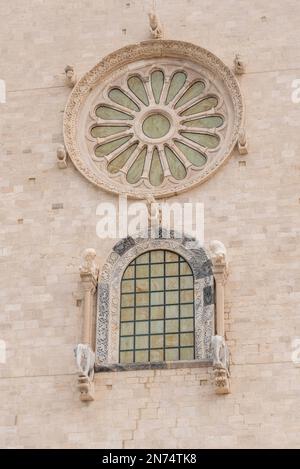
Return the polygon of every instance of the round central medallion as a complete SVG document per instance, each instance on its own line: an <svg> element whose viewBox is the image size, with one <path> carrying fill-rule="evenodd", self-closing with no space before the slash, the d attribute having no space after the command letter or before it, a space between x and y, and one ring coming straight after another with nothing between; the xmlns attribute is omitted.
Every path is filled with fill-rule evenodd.
<svg viewBox="0 0 300 469"><path fill-rule="evenodd" d="M157 113L153 114L152 114L145 119L143 123L142 128L144 133L148 138L157 139L164 137L169 132L170 128L170 123L168 119L168 118L161 114Z"/></svg>

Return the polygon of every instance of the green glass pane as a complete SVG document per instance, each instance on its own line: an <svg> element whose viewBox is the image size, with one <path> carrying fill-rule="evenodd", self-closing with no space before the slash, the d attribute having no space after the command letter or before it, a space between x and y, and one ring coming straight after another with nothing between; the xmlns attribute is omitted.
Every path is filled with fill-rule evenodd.
<svg viewBox="0 0 300 469"><path fill-rule="evenodd" d="M136 264L144 264L149 262L149 253L145 253L145 254L138 256L136 260Z"/></svg>
<svg viewBox="0 0 300 469"><path fill-rule="evenodd" d="M127 83L129 88L132 92L141 102L147 106L149 105L148 97L142 80L139 76L133 76L129 78Z"/></svg>
<svg viewBox="0 0 300 469"><path fill-rule="evenodd" d="M122 283L122 291L123 293L134 292L134 281L132 280L123 280Z"/></svg>
<svg viewBox="0 0 300 469"><path fill-rule="evenodd" d="M134 309L128 308L121 310L121 321L133 321L134 319Z"/></svg>
<svg viewBox="0 0 300 469"><path fill-rule="evenodd" d="M162 278L156 279L158 278L153 278L155 279L151 279L151 291L155 291L164 290L164 279Z"/></svg>
<svg viewBox="0 0 300 469"><path fill-rule="evenodd" d="M177 305L169 305L165 307L166 314L166 318L175 318L179 316L179 306Z"/></svg>
<svg viewBox="0 0 300 469"><path fill-rule="evenodd" d="M192 317L193 315L193 304L184 304L186 305L181 305L180 310L180 316L181 318L188 317Z"/></svg>
<svg viewBox="0 0 300 469"><path fill-rule="evenodd" d="M123 350L132 350L134 342L133 341L133 337L122 337L120 341L120 349Z"/></svg>
<svg viewBox="0 0 300 469"><path fill-rule="evenodd" d="M151 305L160 305L164 303L164 293L162 292L152 292L151 295Z"/></svg>
<svg viewBox="0 0 300 469"><path fill-rule="evenodd" d="M152 114L145 119L142 126L143 131L146 136L150 138L155 139L163 137L169 132L170 128L170 122L167 117L161 114L157 113L153 114Z"/></svg>
<svg viewBox="0 0 300 469"><path fill-rule="evenodd" d="M173 275L178 275L179 271L179 264L177 263L170 263L165 265L166 276Z"/></svg>
<svg viewBox="0 0 300 469"><path fill-rule="evenodd" d="M144 167L146 155L147 153L147 148L144 148L138 156L137 158L130 168L127 174L127 180L130 184L134 184L137 183L140 179L142 175Z"/></svg>
<svg viewBox="0 0 300 469"><path fill-rule="evenodd" d="M202 81L198 81L194 83L193 83L183 95L175 105L175 109L181 106L200 95L203 91L205 87L204 83Z"/></svg>
<svg viewBox="0 0 300 469"><path fill-rule="evenodd" d="M179 342L179 338L178 334L166 334L165 337L165 345L168 347L177 347Z"/></svg>
<svg viewBox="0 0 300 469"><path fill-rule="evenodd" d="M147 279L137 279L136 282L136 291L139 292L147 292L149 289L149 280Z"/></svg>
<svg viewBox="0 0 300 469"><path fill-rule="evenodd" d="M180 263L180 274L183 275L192 275L192 272L190 267L187 262L184 262Z"/></svg>
<svg viewBox="0 0 300 469"><path fill-rule="evenodd" d="M151 324L151 334L162 334L164 330L164 322L160 320L156 320L158 321L152 321Z"/></svg>
<svg viewBox="0 0 300 469"><path fill-rule="evenodd" d="M210 128L217 128L223 125L224 120L222 117L218 116L211 116L207 117L203 117L198 119L184 121L183 124L188 127Z"/></svg>
<svg viewBox="0 0 300 469"><path fill-rule="evenodd" d="M176 262L178 261L179 257L176 253L170 251L166 251L166 256L165 254L166 260L166 262Z"/></svg>
<svg viewBox="0 0 300 469"><path fill-rule="evenodd" d="M151 267L151 277L156 277L163 276L164 274L164 265L160 264L152 264Z"/></svg>
<svg viewBox="0 0 300 469"><path fill-rule="evenodd" d="M95 153L97 157L102 157L108 155L123 145L127 142L133 137L131 135L125 137L119 138L110 142L97 146Z"/></svg>
<svg viewBox="0 0 300 469"><path fill-rule="evenodd" d="M191 276L187 276L189 277L181 277L180 284L181 288L185 289L186 288L193 288L193 277Z"/></svg>
<svg viewBox="0 0 300 469"><path fill-rule="evenodd" d="M163 350L151 350L150 353L150 361L154 362L163 361Z"/></svg>
<svg viewBox="0 0 300 469"><path fill-rule="evenodd" d="M148 335L146 336L136 336L135 339L135 345L136 349L147 349L149 346L149 337Z"/></svg>
<svg viewBox="0 0 300 469"><path fill-rule="evenodd" d="M177 304L179 301L179 296L178 291L168 291L165 293L166 303L169 304Z"/></svg>
<svg viewBox="0 0 300 469"><path fill-rule="evenodd" d="M162 184L164 177L162 165L159 156L158 150L155 148L152 155L152 159L149 178L150 182L153 186L158 186Z"/></svg>
<svg viewBox="0 0 300 469"><path fill-rule="evenodd" d="M133 116L130 115L121 111L112 108L112 107L104 105L101 105L97 107L96 112L96 116L101 118L105 120L132 120Z"/></svg>
<svg viewBox="0 0 300 469"><path fill-rule="evenodd" d="M167 104L174 99L174 98L184 85L186 81L187 75L183 72L176 72L173 76L171 80L167 95L166 104Z"/></svg>
<svg viewBox="0 0 300 469"><path fill-rule="evenodd" d="M134 276L134 267L129 266L125 271L123 277L124 279L129 278L133 278Z"/></svg>
<svg viewBox="0 0 300 469"><path fill-rule="evenodd" d="M187 132L181 132L181 135L190 140L206 148L208 148L212 149L217 147L219 143L219 137L215 135L203 134L199 133Z"/></svg>
<svg viewBox="0 0 300 469"><path fill-rule="evenodd" d="M194 293L193 290L188 290L184 291L181 291L180 294L180 302L183 303L188 303L193 302L194 297Z"/></svg>
<svg viewBox="0 0 300 469"><path fill-rule="evenodd" d="M193 331L194 327L193 319L181 319L180 322L180 329L182 332L185 331Z"/></svg>
<svg viewBox="0 0 300 469"><path fill-rule="evenodd" d="M194 344L194 334L192 333L182 333L184 334L180 334L180 345L183 346L193 346Z"/></svg>
<svg viewBox="0 0 300 469"><path fill-rule="evenodd" d="M187 173L185 166L183 164L175 154L170 148L166 146L165 149L165 153L169 167L170 171L172 175L175 179L180 180L185 178Z"/></svg>
<svg viewBox="0 0 300 469"><path fill-rule="evenodd" d="M206 98L195 104L180 114L186 116L187 116L200 113L205 112L217 106L218 102L217 98L213 97L209 97L211 98Z"/></svg>
<svg viewBox="0 0 300 469"><path fill-rule="evenodd" d="M136 296L136 305L139 306L147 306L149 303L149 293L137 293Z"/></svg>
<svg viewBox="0 0 300 469"><path fill-rule="evenodd" d="M113 88L108 94L109 98L114 102L129 109L136 111L139 111L139 107L133 102L131 98L130 98L121 90L117 88Z"/></svg>
<svg viewBox="0 0 300 469"><path fill-rule="evenodd" d="M122 323L121 326L121 336L128 335L133 335L134 333L134 324L133 322L129 323L131 322L127 323Z"/></svg>
<svg viewBox="0 0 300 469"><path fill-rule="evenodd" d="M147 265L137 265L136 268L136 277L139 278L148 277L149 275L149 266Z"/></svg>
<svg viewBox="0 0 300 469"><path fill-rule="evenodd" d="M138 144L136 143L135 143L124 151L122 152L108 164L107 168L110 173L116 173L123 167L130 157L136 148Z"/></svg>
<svg viewBox="0 0 300 469"><path fill-rule="evenodd" d="M153 93L154 98L157 105L159 103L164 83L164 75L162 71L156 70L158 71L154 71L151 75L151 85Z"/></svg>
<svg viewBox="0 0 300 469"><path fill-rule="evenodd" d="M122 296L122 304L121 302L122 307L129 307L134 305L134 295L132 294L125 294L123 295Z"/></svg>
<svg viewBox="0 0 300 469"><path fill-rule="evenodd" d="M193 360L194 358L194 349L192 348L184 348L180 349L180 359L183 360Z"/></svg>
<svg viewBox="0 0 300 469"><path fill-rule="evenodd" d="M169 277L171 278L166 278L166 290L177 290L179 288L179 284L178 277Z"/></svg>
<svg viewBox="0 0 300 469"><path fill-rule="evenodd" d="M146 350L144 351L140 350L135 352L135 362L148 362L148 351Z"/></svg>
<svg viewBox="0 0 300 469"><path fill-rule="evenodd" d="M165 357L166 361L175 361L179 359L179 353L178 349L174 348L176 349L166 349L165 353Z"/></svg>
<svg viewBox="0 0 300 469"><path fill-rule="evenodd" d="M154 335L150 337L150 347L153 348L161 348L163 347L164 337L163 335Z"/></svg>
<svg viewBox="0 0 300 469"><path fill-rule="evenodd" d="M165 327L165 331L168 333L178 332L179 330L179 321L177 320L166 320Z"/></svg>
<svg viewBox="0 0 300 469"><path fill-rule="evenodd" d="M149 309L147 308L141 307L143 308L137 308L136 311L136 320L147 320L149 317Z"/></svg>
<svg viewBox="0 0 300 469"><path fill-rule="evenodd" d="M147 321L142 321L140 322L136 322L136 334L148 334L149 332L149 322Z"/></svg>
<svg viewBox="0 0 300 469"><path fill-rule="evenodd" d="M163 319L164 317L164 307L162 306L151 307L151 319Z"/></svg>
<svg viewBox="0 0 300 469"><path fill-rule="evenodd" d="M95 138L104 138L108 136L127 131L129 127L127 126L94 126L91 131L91 135Z"/></svg>
<svg viewBox="0 0 300 469"><path fill-rule="evenodd" d="M121 352L120 355L120 363L132 363L133 361L133 352Z"/></svg>
<svg viewBox="0 0 300 469"><path fill-rule="evenodd" d="M206 162L206 157L199 151L195 150L187 145L181 142L177 141L174 142L179 149L193 165L199 167L203 166Z"/></svg>
<svg viewBox="0 0 300 469"><path fill-rule="evenodd" d="M157 263L164 262L164 251L160 250L154 250L156 251L151 251L151 263Z"/></svg>

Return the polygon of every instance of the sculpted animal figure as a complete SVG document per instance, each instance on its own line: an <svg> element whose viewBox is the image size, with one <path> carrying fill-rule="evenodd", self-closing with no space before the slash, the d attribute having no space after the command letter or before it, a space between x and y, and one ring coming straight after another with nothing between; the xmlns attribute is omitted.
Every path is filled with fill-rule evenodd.
<svg viewBox="0 0 300 469"><path fill-rule="evenodd" d="M151 34L154 39L162 39L163 37L163 29L160 21L156 13L154 12L149 12L148 17L149 15L149 20L150 30Z"/></svg>

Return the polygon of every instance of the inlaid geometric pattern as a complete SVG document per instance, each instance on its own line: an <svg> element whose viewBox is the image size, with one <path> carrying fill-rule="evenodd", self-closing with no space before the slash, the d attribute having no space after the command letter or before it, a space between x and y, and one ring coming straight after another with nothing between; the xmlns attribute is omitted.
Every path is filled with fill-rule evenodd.
<svg viewBox="0 0 300 469"><path fill-rule="evenodd" d="M179 255L173 252L165 250L154 250L142 254L129 264L122 277L121 296L120 329L120 352L119 359L120 363L172 361L177 360L190 360L195 358L194 343L194 278L189 264Z"/></svg>

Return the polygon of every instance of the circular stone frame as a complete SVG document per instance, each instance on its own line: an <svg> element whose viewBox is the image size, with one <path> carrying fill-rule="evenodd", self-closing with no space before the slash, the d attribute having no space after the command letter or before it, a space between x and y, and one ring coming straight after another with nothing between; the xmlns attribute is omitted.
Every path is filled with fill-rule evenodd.
<svg viewBox="0 0 300 469"><path fill-rule="evenodd" d="M152 193L156 198L167 197L188 190L205 181L225 162L232 152L237 142L244 119L244 109L242 97L238 82L234 74L222 61L209 51L193 44L185 42L172 40L152 40L124 47L108 55L81 78L72 90L65 109L63 126L65 146L72 161L79 172L87 179L95 185L110 192L117 194L125 194L130 197L143 200L147 194ZM135 62L150 59L155 60L172 59L192 62L199 67L199 73L205 70L211 81L218 80L231 102L231 113L227 117L231 122L231 130L229 138L219 152L218 157L204 167L202 171L198 171L197 176L192 181L187 178L178 182L175 187L169 183L163 187L142 188L141 186L125 187L116 180L101 172L95 165L89 164L80 144L79 129L80 118L83 113L87 116L90 110L86 108L85 104L91 92L105 80L115 76L118 70Z"/></svg>

